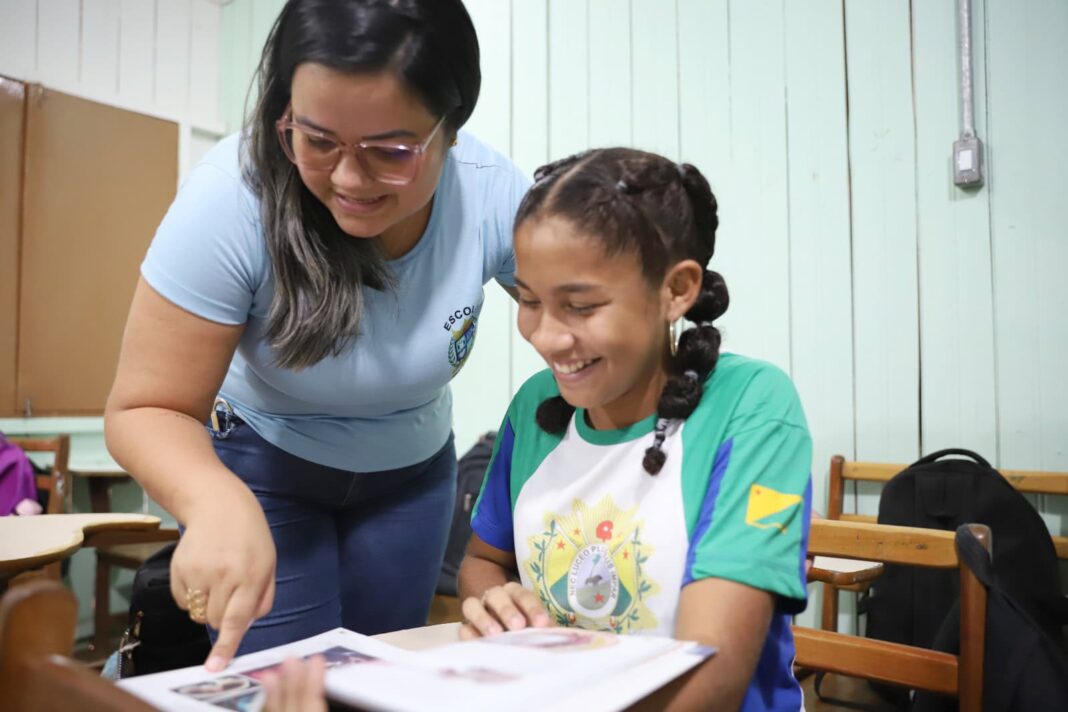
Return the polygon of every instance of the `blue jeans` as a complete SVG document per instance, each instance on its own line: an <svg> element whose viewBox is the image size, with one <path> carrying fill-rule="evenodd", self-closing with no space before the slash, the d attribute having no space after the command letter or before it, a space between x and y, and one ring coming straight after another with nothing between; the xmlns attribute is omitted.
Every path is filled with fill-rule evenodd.
<svg viewBox="0 0 1068 712"><path fill-rule="evenodd" d="M439 452L422 463L395 470L365 473L342 470L305 461L270 444L238 418L228 419L218 433L210 428L217 456L251 488L264 510L277 549L276 588L273 608L267 616L255 622L243 639L238 654L244 654L305 638L340 626L368 635L425 625L441 567L455 501L457 462L452 435Z"/></svg>

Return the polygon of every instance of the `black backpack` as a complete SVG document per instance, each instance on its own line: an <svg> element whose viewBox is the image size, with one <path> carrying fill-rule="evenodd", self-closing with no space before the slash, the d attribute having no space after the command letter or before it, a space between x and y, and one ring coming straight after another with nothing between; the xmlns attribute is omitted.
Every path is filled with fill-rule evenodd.
<svg viewBox="0 0 1068 712"><path fill-rule="evenodd" d="M992 562L989 574L1000 590L1019 605L1057 648L1064 648L1065 599L1059 580L1058 560L1048 529L1034 507L982 457L967 450L949 449L927 455L892 478L885 487L880 498L878 523L954 531L966 523L986 524L992 530ZM936 570L888 564L857 608L867 614L867 637L930 648L959 598L959 573L955 570ZM872 685L885 698L904 704L908 692L888 686ZM969 459L942 459L955 454Z"/></svg>
<svg viewBox="0 0 1068 712"><path fill-rule="evenodd" d="M436 590L438 594L457 596L457 574L472 532L470 521L472 510L477 499L491 458L497 432L487 432L479 440L458 462L457 492L450 532L448 537L444 559Z"/></svg>
<svg viewBox="0 0 1068 712"><path fill-rule="evenodd" d="M962 564L971 570L987 590L987 600L982 708L986 712L1030 712L1038 710L1068 710L1068 659L1063 651L1016 601L1006 593L994 576L991 559L965 524L956 532L956 542ZM935 640L933 649L959 655L960 631L959 601L947 617ZM912 706L912 712L955 712L958 708L956 700L932 693L917 691Z"/></svg>
<svg viewBox="0 0 1068 712"><path fill-rule="evenodd" d="M177 543L172 543L164 547L147 559L135 573L129 611L129 624L120 643L119 677L125 678L203 664L212 648L205 625L194 623L186 611L181 610L174 601L170 587L170 562Z"/></svg>

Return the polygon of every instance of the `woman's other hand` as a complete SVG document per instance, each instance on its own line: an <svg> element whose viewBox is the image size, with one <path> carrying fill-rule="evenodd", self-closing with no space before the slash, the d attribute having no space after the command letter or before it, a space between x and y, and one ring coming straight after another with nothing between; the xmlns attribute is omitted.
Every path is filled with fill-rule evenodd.
<svg viewBox="0 0 1068 712"><path fill-rule="evenodd" d="M517 582L510 582L501 586L495 586L488 589L479 597L469 597L463 601L462 610L465 620L460 630L460 638L466 640L498 634L507 630L518 630L529 627L548 627L552 625L550 617L540 598Z"/></svg>

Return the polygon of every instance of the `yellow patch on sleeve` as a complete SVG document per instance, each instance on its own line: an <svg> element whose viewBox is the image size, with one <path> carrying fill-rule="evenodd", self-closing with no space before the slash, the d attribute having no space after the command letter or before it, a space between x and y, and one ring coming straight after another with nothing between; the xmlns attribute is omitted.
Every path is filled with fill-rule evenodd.
<svg viewBox="0 0 1068 712"><path fill-rule="evenodd" d="M777 516L802 503L802 496L782 493L767 487L755 484L750 487L746 513L746 525L762 529L775 527L783 533L787 528L781 521L773 521Z"/></svg>

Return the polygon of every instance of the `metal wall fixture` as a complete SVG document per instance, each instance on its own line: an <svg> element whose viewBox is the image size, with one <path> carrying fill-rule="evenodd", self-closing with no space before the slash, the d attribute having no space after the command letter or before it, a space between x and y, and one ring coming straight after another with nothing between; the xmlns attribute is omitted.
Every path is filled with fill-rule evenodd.
<svg viewBox="0 0 1068 712"><path fill-rule="evenodd" d="M958 140L953 143L953 160L954 182L956 186L964 188L978 188L984 184L984 169L983 144L976 134L974 124L974 108L972 54L971 0L958 0L959 97L960 103L960 131Z"/></svg>

